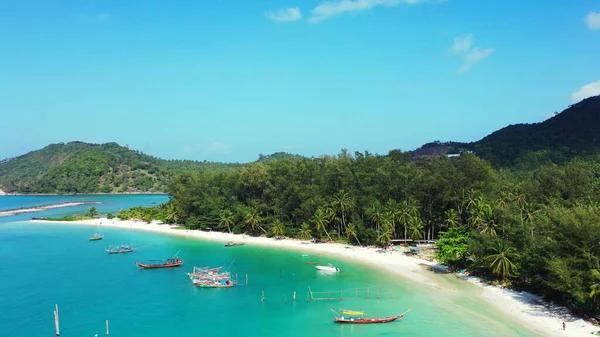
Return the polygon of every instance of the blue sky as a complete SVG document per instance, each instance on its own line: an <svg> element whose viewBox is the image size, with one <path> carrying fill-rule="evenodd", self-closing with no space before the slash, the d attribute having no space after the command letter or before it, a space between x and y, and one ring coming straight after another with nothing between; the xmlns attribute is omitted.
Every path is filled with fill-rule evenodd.
<svg viewBox="0 0 600 337"><path fill-rule="evenodd" d="M114 141L162 158L228 161L252 161L260 154L285 151L311 156L338 153L341 148L385 154L391 149L410 150L432 140L474 141L508 124L541 121L555 111L560 111L580 98L600 93L600 0L530 0L526 1L436 0L208 0L196 1L70 0L52 1L4 0L0 5L0 158L18 155L52 143L78 140L97 143Z"/></svg>

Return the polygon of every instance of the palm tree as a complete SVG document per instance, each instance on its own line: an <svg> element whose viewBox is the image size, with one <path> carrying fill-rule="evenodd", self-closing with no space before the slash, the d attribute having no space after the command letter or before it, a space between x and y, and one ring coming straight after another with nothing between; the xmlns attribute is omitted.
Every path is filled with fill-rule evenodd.
<svg viewBox="0 0 600 337"><path fill-rule="evenodd" d="M279 237L284 235L284 231L285 229L284 225L279 219L275 219L273 222L272 227L271 229L273 234L275 237Z"/></svg>
<svg viewBox="0 0 600 337"><path fill-rule="evenodd" d="M540 211L540 210L537 205L533 203L529 203L525 202L522 209L521 208L522 220L523 221L529 224L531 232L531 236L533 239L534 231L534 221L536 216Z"/></svg>
<svg viewBox="0 0 600 337"><path fill-rule="evenodd" d="M95 207L91 207L88 211L88 215L93 218L94 218L99 214L96 208Z"/></svg>
<svg viewBox="0 0 600 337"><path fill-rule="evenodd" d="M503 209L507 209L509 206L513 198L513 196L511 192L502 191L497 201L498 207Z"/></svg>
<svg viewBox="0 0 600 337"><path fill-rule="evenodd" d="M460 225L460 220L458 214L456 210L452 208L444 212L445 218L445 223L448 228L452 228L457 227Z"/></svg>
<svg viewBox="0 0 600 337"><path fill-rule="evenodd" d="M333 241L332 240L326 228L328 224L328 221L325 212L321 209L319 207L313 216L312 220L316 227L317 232L318 232L320 236L322 232L326 232L325 233L329 239L329 241Z"/></svg>
<svg viewBox="0 0 600 337"><path fill-rule="evenodd" d="M419 240L423 238L423 232L424 228L423 223L420 217L416 216L411 216L409 220L409 232L411 239L415 240Z"/></svg>
<svg viewBox="0 0 600 337"><path fill-rule="evenodd" d="M247 211L246 215L244 219L245 223L250 226L253 232L255 232L256 228L257 227L263 231L266 235L266 231L259 225L262 220L258 210L254 207L249 207Z"/></svg>
<svg viewBox="0 0 600 337"><path fill-rule="evenodd" d="M484 260L488 265L488 267L493 274L504 279L514 276L516 272L517 268L515 262L519 257L516 249L507 245L502 241L498 240L495 246L491 248L491 254L485 257Z"/></svg>
<svg viewBox="0 0 600 337"><path fill-rule="evenodd" d="M345 233L349 241L350 241L353 236L361 247L362 246L357 236L356 232L356 228L354 224L353 223L349 223L346 228Z"/></svg>
<svg viewBox="0 0 600 337"><path fill-rule="evenodd" d="M380 235L378 237L378 241L382 247L388 247L392 239L392 229L389 223L384 223L382 226Z"/></svg>
<svg viewBox="0 0 600 337"><path fill-rule="evenodd" d="M370 213L369 218L376 226L377 234L378 236L380 232L380 227L382 222L383 214L383 209L380 202L376 201L370 209L369 212Z"/></svg>
<svg viewBox="0 0 600 337"><path fill-rule="evenodd" d="M348 193L341 189L334 197L333 204L334 209L341 214L341 223L342 227L340 228L338 225L338 235L342 236L341 235L341 231L346 225L346 213L350 212L354 207L354 200L350 197Z"/></svg>
<svg viewBox="0 0 600 337"><path fill-rule="evenodd" d="M496 225L494 220L493 215L492 209L490 205L486 205L486 207L481 211L478 226L479 231L483 234L488 234L491 236L496 236L496 231L495 229Z"/></svg>
<svg viewBox="0 0 600 337"><path fill-rule="evenodd" d="M407 234L408 230L409 221L412 216L418 214L418 206L416 202L412 200L404 200L399 204L398 209L396 215L396 219L404 228L404 239L406 240L408 236Z"/></svg>
<svg viewBox="0 0 600 337"><path fill-rule="evenodd" d="M233 213L229 210L227 209L220 212L220 214L219 225L223 227L227 227L229 233L231 233L231 226L235 225L234 224L234 220L233 222L234 217Z"/></svg>
<svg viewBox="0 0 600 337"><path fill-rule="evenodd" d="M306 240L310 239L311 235L310 225L305 222L303 222L299 231L299 238L305 240Z"/></svg>
<svg viewBox="0 0 600 337"><path fill-rule="evenodd" d="M173 202L168 202L166 205L164 210L165 214L165 218L166 222L171 224L176 223L179 221L179 214L177 208Z"/></svg>

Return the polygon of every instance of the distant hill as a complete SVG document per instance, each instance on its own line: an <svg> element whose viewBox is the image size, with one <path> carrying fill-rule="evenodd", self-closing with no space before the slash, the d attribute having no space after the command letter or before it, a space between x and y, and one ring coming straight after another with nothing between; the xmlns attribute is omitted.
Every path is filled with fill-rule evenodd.
<svg viewBox="0 0 600 337"><path fill-rule="evenodd" d="M303 156L295 154L291 154L286 152L275 152L275 153L268 155L259 154L259 158L256 162L266 163L274 160L278 160L286 158L288 159L291 158L304 158Z"/></svg>
<svg viewBox="0 0 600 337"><path fill-rule="evenodd" d="M468 145L476 154L497 166L523 166L534 165L544 162L550 161L558 163L577 157L584 157L600 154L600 96L595 96L584 100L540 123L511 125L497 131L480 140Z"/></svg>
<svg viewBox="0 0 600 337"><path fill-rule="evenodd" d="M52 144L42 149L17 157L0 161L0 189L10 193L57 193L61 194L82 193L165 192L166 184L171 176L185 170L224 171L240 165L221 163L171 160L162 160L119 145L117 143L91 144L80 142Z"/></svg>
<svg viewBox="0 0 600 337"><path fill-rule="evenodd" d="M595 96L584 100L540 123L511 125L494 132L478 141L470 143L444 142L435 142L426 144L410 153L413 159L457 153L464 151L472 151L478 156L489 161L496 167L512 167L531 168L546 162L561 163L576 157L586 157L600 155L600 96Z"/></svg>

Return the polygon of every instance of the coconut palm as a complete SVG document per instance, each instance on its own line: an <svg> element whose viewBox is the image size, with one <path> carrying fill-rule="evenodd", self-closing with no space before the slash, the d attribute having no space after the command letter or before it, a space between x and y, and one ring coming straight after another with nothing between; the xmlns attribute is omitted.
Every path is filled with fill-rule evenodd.
<svg viewBox="0 0 600 337"><path fill-rule="evenodd" d="M305 222L303 222L300 229L298 233L300 239L306 240L310 239L311 235L311 230L309 224L308 224Z"/></svg>
<svg viewBox="0 0 600 337"><path fill-rule="evenodd" d="M173 202L168 202L165 207L164 209L166 222L171 224L176 223L178 223L179 219L179 214L177 208Z"/></svg>
<svg viewBox="0 0 600 337"><path fill-rule="evenodd" d="M515 276L517 268L515 263L519 256L515 248L509 246L499 239L494 246L490 250L490 254L483 259L487 263L488 267L493 274L504 279Z"/></svg>
<svg viewBox="0 0 600 337"><path fill-rule="evenodd" d="M254 207L249 207L246 213L244 220L246 224L250 226L253 232L255 232L257 227L263 231L266 235L266 231L260 225L262 219L258 210Z"/></svg>
<svg viewBox="0 0 600 337"><path fill-rule="evenodd" d="M280 237L284 235L284 231L285 229L284 225L279 219L275 219L272 224L272 226L271 230L274 236L276 237Z"/></svg>
<svg viewBox="0 0 600 337"><path fill-rule="evenodd" d="M352 237L358 242L359 246L362 246L357 236L356 232L356 228L354 224L353 223L349 223L346 228L345 233L349 241L350 241Z"/></svg>
<svg viewBox="0 0 600 337"><path fill-rule="evenodd" d="M487 234L491 236L496 236L496 225L494 220L491 206L487 205L487 207L483 208L480 214L478 219L479 219L477 227L479 231L483 234Z"/></svg>
<svg viewBox="0 0 600 337"><path fill-rule="evenodd" d="M88 216L92 217L92 218L96 217L99 213L95 207L91 207L88 211Z"/></svg>
<svg viewBox="0 0 600 337"><path fill-rule="evenodd" d="M369 210L369 219L376 225L377 235L379 235L383 216L384 212L380 202L378 201L377 200Z"/></svg>
<svg viewBox="0 0 600 337"><path fill-rule="evenodd" d="M414 240L419 240L423 238L423 232L424 228L423 223L420 217L416 216L411 216L409 219L408 227L409 227L408 231L409 231L410 238Z"/></svg>
<svg viewBox="0 0 600 337"><path fill-rule="evenodd" d="M346 227L346 215L353 210L354 206L354 201L352 197L348 193L341 189L334 197L332 206L336 212L341 214L341 227L338 226L338 235L342 236L341 235L341 230Z"/></svg>
<svg viewBox="0 0 600 337"><path fill-rule="evenodd" d="M379 236L378 235L378 240L379 244L383 247L388 247L392 239L392 229L390 224L388 223L384 223L381 228L381 232Z"/></svg>
<svg viewBox="0 0 600 337"><path fill-rule="evenodd" d="M448 228L454 228L459 226L460 224L460 220L458 214L456 210L452 208L445 211L444 214L445 218L444 222Z"/></svg>
<svg viewBox="0 0 600 337"><path fill-rule="evenodd" d="M316 227L317 232L321 235L321 233L325 233L329 239L329 241L333 241L332 240L327 230L328 221L325 212L321 209L319 207L313 216L312 220Z"/></svg>
<svg viewBox="0 0 600 337"><path fill-rule="evenodd" d="M221 211L219 217L219 225L223 227L227 227L229 233L231 233L231 226L235 225L234 224L234 220L233 222L234 217L233 213L229 210L228 209Z"/></svg>

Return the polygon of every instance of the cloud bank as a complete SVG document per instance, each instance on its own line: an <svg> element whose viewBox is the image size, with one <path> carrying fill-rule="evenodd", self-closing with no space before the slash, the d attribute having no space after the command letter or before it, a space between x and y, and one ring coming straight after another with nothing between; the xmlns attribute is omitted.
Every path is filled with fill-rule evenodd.
<svg viewBox="0 0 600 337"><path fill-rule="evenodd" d="M595 96L600 95L600 79L599 81L593 82L585 85L580 88L576 91L571 94L571 101L575 103L587 98Z"/></svg>
<svg viewBox="0 0 600 337"><path fill-rule="evenodd" d="M291 22L300 20L303 17L299 8L288 8L286 9L282 9L277 12L266 12L265 17L273 21L278 22Z"/></svg>

